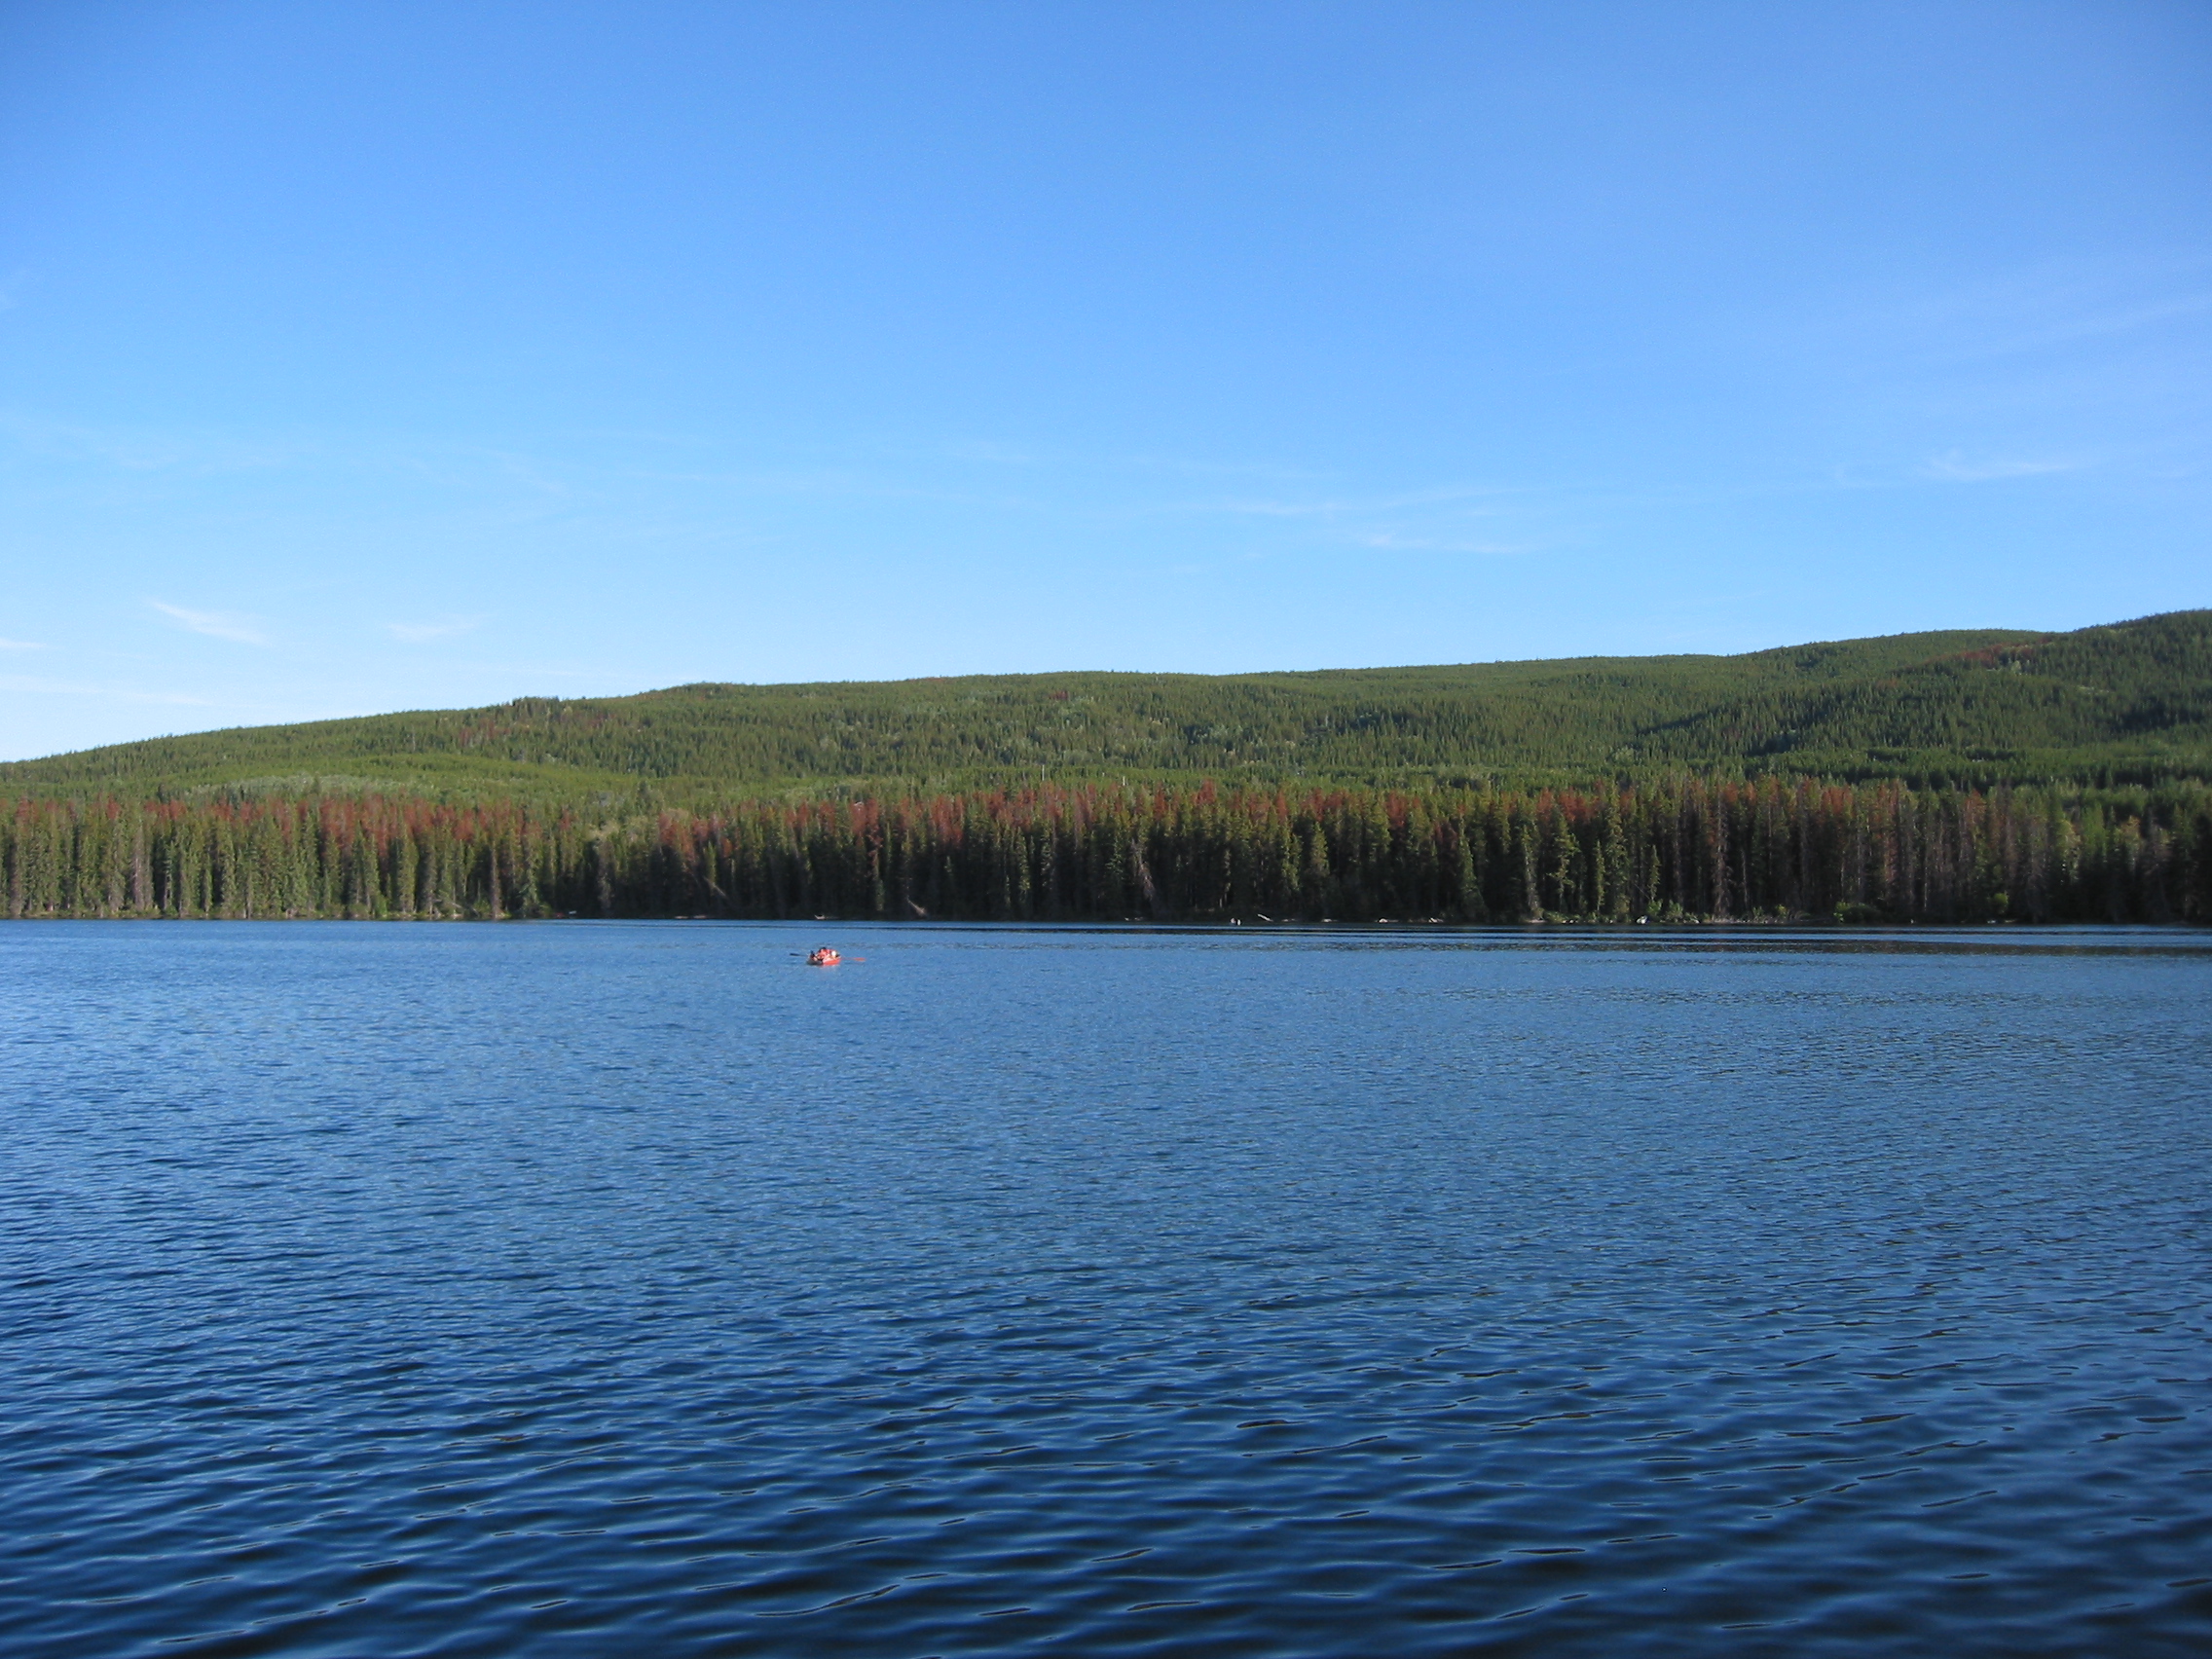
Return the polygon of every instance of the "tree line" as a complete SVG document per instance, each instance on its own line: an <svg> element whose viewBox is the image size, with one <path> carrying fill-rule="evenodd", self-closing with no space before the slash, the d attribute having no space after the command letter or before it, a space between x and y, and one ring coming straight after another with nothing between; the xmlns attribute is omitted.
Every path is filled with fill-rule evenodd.
<svg viewBox="0 0 2212 1659"><path fill-rule="evenodd" d="M2149 790L1965 789L1682 777L1645 786L1426 792L1080 786L863 799L758 800L593 818L574 808L333 794L178 801L25 798L0 804L0 869L9 917L495 918L565 915L1044 920L1432 920L1459 923L1721 920L2212 922L2212 789L2194 782Z"/></svg>
<svg viewBox="0 0 2212 1659"><path fill-rule="evenodd" d="M1676 774L1910 782L1921 788L2060 784L2093 789L2212 775L2212 611L2193 611L2054 636L1977 631L1837 642L1728 657L1670 656L1226 676L1071 673L801 685L698 684L616 699L520 699L504 705L190 734L0 765L0 793L186 798L203 790L405 793L446 800L514 799L600 814L645 784L662 803L708 811L720 801L791 792L851 797L1018 788L1033 782L1365 788L1415 791L1574 787L1601 778L1658 786Z"/></svg>

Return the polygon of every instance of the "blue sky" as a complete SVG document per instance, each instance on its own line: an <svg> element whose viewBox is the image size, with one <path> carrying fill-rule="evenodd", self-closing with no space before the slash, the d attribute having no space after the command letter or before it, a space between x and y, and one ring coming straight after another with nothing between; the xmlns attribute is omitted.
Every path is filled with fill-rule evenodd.
<svg viewBox="0 0 2212 1659"><path fill-rule="evenodd" d="M166 731L682 683L1077 668L1221 671L1704 650L1960 625L2065 628L2212 601L2212 9L2191 4L1961 5L181 5L17 0L0 20L0 756L21 756Z"/></svg>

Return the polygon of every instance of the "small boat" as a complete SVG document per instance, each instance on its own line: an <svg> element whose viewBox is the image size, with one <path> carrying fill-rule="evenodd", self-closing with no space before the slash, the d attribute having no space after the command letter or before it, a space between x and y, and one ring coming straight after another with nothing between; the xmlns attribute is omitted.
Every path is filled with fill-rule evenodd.
<svg viewBox="0 0 2212 1659"><path fill-rule="evenodd" d="M838 966L842 959L838 951L834 947L824 946L814 949L805 957L806 965L822 967Z"/></svg>

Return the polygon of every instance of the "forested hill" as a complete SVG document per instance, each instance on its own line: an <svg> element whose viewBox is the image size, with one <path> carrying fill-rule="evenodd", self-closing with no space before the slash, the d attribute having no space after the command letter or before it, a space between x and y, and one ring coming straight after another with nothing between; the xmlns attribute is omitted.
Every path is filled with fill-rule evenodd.
<svg viewBox="0 0 2212 1659"><path fill-rule="evenodd" d="M1585 658L1456 666L1220 676L1081 673L775 685L697 684L615 699L522 699L490 709L412 713L165 738L0 766L0 793L166 795L211 791L368 792L547 801L626 795L669 804L794 791L858 794L1104 780L1456 787L1645 779L1690 771L1722 777L1777 775L1944 783L2138 782L2212 777L2212 611L2195 609L2058 635L1991 630L1902 635L1720 656Z"/></svg>

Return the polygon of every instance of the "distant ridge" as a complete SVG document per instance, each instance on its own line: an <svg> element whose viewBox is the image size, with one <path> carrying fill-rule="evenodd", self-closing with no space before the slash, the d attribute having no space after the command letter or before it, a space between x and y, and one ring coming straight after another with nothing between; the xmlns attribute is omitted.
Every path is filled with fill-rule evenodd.
<svg viewBox="0 0 2212 1659"><path fill-rule="evenodd" d="M163 738L0 765L0 794L165 796L226 792L405 793L443 798L581 799L637 796L668 804L781 793L888 793L1105 780L1448 788L1484 782L1524 787L1696 773L1724 777L1777 774L1948 783L2144 783L2212 777L2212 610L2188 610L2056 635L2006 630L1934 632L1800 645L1732 656L1681 655L1220 676L1076 673L772 685L694 684L614 699L523 699L491 708L399 714Z"/></svg>

